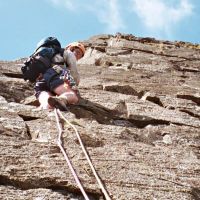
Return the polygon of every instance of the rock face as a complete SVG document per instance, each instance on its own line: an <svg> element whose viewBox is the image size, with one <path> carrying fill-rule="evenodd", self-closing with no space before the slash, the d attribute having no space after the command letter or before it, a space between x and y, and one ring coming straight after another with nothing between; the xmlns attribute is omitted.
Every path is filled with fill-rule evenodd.
<svg viewBox="0 0 200 200"><path fill-rule="evenodd" d="M81 76L80 92L82 97L79 105L69 107L70 112L62 112L67 119L77 128L86 147L93 164L112 200L160 200L175 199L196 200L200 199L200 53L199 46L188 43L181 42L159 41L152 38L138 38L131 35L115 34L117 35L99 35L83 41L87 48L85 57L78 63ZM56 143L58 135L55 116L53 111L37 111L38 102L33 98L33 87L24 81L20 71L21 60L9 62L4 61L0 62L0 163L0 199L31 199L35 200L48 199L84 199L81 194ZM75 133L67 124L63 124L64 128L63 143L77 173L91 199L99 200L104 198L77 140Z"/></svg>

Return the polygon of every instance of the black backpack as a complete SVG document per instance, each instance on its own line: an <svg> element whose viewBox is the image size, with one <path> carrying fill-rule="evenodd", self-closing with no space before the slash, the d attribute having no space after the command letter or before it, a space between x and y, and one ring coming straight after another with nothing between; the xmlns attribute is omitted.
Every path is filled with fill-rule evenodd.
<svg viewBox="0 0 200 200"><path fill-rule="evenodd" d="M60 42L54 37L47 37L49 38L42 39L38 44L36 49L32 55L26 60L21 68L21 72L22 70L24 80L28 80L31 82L35 82L40 73L44 74L46 70L52 66L52 59L56 53L62 53L62 50Z"/></svg>

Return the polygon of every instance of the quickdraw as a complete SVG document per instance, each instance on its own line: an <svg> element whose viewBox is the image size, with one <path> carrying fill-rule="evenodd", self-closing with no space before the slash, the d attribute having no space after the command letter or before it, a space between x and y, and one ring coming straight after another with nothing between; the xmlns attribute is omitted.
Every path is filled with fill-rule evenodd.
<svg viewBox="0 0 200 200"><path fill-rule="evenodd" d="M108 194L108 193L105 188L96 171L94 167L88 154L80 136L75 126L68 121L63 115L60 110L55 108L54 110L55 112L56 120L59 132L58 139L57 143L60 149L63 154L66 161L77 184L83 195L86 200L89 200L88 196L85 191L74 169L70 161L70 160L65 151L62 144L62 134L64 130L63 129L60 123L60 119L64 120L67 124L71 126L75 132L81 147L87 160L90 167L101 189L104 195L106 200L111 200L111 199Z"/></svg>

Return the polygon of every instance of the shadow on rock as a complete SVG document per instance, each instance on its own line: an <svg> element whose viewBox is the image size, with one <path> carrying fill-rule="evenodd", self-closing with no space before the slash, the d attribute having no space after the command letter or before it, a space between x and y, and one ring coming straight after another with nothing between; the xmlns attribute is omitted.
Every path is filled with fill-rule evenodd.
<svg viewBox="0 0 200 200"><path fill-rule="evenodd" d="M116 111L111 110L101 105L90 101L85 99L81 98L78 104L79 105L74 106L70 106L70 112L74 113L77 118L83 118L94 119L101 124L111 124L109 125L113 124L113 120L116 119L117 119Z"/></svg>

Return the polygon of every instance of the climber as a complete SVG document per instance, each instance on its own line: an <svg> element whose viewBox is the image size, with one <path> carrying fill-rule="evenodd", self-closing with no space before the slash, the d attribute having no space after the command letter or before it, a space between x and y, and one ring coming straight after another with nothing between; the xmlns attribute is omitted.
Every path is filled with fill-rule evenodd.
<svg viewBox="0 0 200 200"><path fill-rule="evenodd" d="M73 42L68 45L64 50L63 55L57 54L52 59L53 63L64 63L64 65L54 64L53 67L48 69L45 73L40 75L37 79L34 89L35 89L35 96L39 101L40 105L40 109L47 109L58 108L61 110L67 110L67 104L74 104L78 103L79 99L79 95L78 86L80 81L80 77L77 68L76 62L84 56L85 52L85 48L83 44L78 42Z"/></svg>

